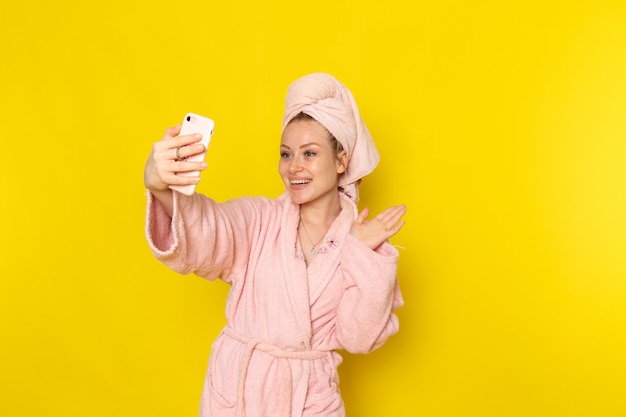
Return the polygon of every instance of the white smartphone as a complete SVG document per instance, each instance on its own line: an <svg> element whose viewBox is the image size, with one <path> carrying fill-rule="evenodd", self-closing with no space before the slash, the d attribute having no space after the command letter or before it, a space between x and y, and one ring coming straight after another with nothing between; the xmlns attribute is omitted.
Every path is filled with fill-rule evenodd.
<svg viewBox="0 0 626 417"><path fill-rule="evenodd" d="M205 159L207 150L213 134L215 124L213 120L209 118L193 113L189 113L185 115L179 135L185 135L199 133L203 136L200 142L204 145L205 151L200 154L195 155L188 158L187 161L200 162ZM196 188L196 184L192 184L190 185L170 185L169 188L180 192L187 195L190 195L194 193ZM185 172L177 173L177 175L196 176L200 173L197 171L192 171L190 172Z"/></svg>

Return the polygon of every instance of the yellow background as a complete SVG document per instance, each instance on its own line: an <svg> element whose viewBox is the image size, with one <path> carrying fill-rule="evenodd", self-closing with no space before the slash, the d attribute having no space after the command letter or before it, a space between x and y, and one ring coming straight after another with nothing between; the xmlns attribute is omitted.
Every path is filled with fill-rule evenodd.
<svg viewBox="0 0 626 417"><path fill-rule="evenodd" d="M1 116L0 416L195 416L211 343L224 322L225 285L173 273L152 258L143 235L144 206L143 165L152 143L189 110L214 117L216 128L200 190L220 200L243 195L277 195L283 190L277 172L280 125L286 86L297 77L313 71L331 72L352 89L382 155L380 166L363 184L361 205L377 210L399 203L408 204L407 225L392 241L402 247L399 276L407 305L400 310L401 331L380 350L368 356L348 356L340 369L348 416L509 417L523 416L626 417L626 8L623 1L340 1L296 2L124 1L92 2L2 1L0 8L1 63Z"/></svg>

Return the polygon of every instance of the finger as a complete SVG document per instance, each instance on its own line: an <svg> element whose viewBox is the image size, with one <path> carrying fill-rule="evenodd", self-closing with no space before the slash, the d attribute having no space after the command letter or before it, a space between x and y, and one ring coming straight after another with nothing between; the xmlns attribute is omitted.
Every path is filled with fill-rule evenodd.
<svg viewBox="0 0 626 417"><path fill-rule="evenodd" d="M182 123L180 123L175 126L171 127L167 129L163 138L163 140L166 140L171 139L179 135L182 125Z"/></svg>
<svg viewBox="0 0 626 417"><path fill-rule="evenodd" d="M175 147L187 146L192 144L197 143L202 140L202 135L199 133L194 133L196 134L182 135L176 137L171 141L170 146Z"/></svg>
<svg viewBox="0 0 626 417"><path fill-rule="evenodd" d="M406 211L406 208L403 206L396 206L390 208L386 210L375 218L382 226L387 233L392 233L388 235L389 237L397 232L396 228L399 222Z"/></svg>
<svg viewBox="0 0 626 417"><path fill-rule="evenodd" d="M203 144L196 143L196 144L189 145L177 147L167 151L174 156L170 159L179 160L184 160L192 156L202 153L205 149Z"/></svg>
<svg viewBox="0 0 626 417"><path fill-rule="evenodd" d="M397 223L388 231L388 235L387 238L389 238L393 236L398 233L405 224L405 222L403 221L401 221Z"/></svg>
<svg viewBox="0 0 626 417"><path fill-rule="evenodd" d="M157 142L154 146L154 155L156 159L171 160L181 159L201 153L206 149L203 144L199 143L189 142L194 140L192 135L186 135L173 138L167 141Z"/></svg>
<svg viewBox="0 0 626 417"><path fill-rule="evenodd" d="M178 161L172 161L168 164L165 172L173 174L188 173L196 171L202 171L206 169L208 165L205 161L200 162L196 162L180 160Z"/></svg>
<svg viewBox="0 0 626 417"><path fill-rule="evenodd" d="M197 184L200 180L200 176L196 175L178 175L170 173L170 174L163 176L161 180L164 184L171 185L186 185Z"/></svg>
<svg viewBox="0 0 626 417"><path fill-rule="evenodd" d="M182 135L174 136L170 136L169 133L179 132L181 130L178 128L170 128L167 132L162 141L158 142L154 145L161 150L174 149L178 147L187 146L198 142L202 139L202 135L198 133L196 134Z"/></svg>
<svg viewBox="0 0 626 417"><path fill-rule="evenodd" d="M379 213L376 217L377 219L383 221L391 215L389 214L391 214L396 211L398 207L396 206L392 206Z"/></svg>
<svg viewBox="0 0 626 417"><path fill-rule="evenodd" d="M395 208L395 210L392 210L388 215L387 221L394 224L398 223L402 217L403 217L407 210L406 211L406 206L402 205Z"/></svg>
<svg viewBox="0 0 626 417"><path fill-rule="evenodd" d="M356 220L354 221L358 224L363 224L367 218L369 214L369 208L366 207L360 212Z"/></svg>
<svg viewBox="0 0 626 417"><path fill-rule="evenodd" d="M395 224L406 212L406 207L405 205L393 206L387 209L375 217L379 220L384 223L391 223Z"/></svg>

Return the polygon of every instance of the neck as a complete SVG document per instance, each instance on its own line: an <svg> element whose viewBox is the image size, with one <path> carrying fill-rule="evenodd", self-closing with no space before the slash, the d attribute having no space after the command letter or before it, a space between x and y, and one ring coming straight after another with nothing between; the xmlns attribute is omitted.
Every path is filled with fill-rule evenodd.
<svg viewBox="0 0 626 417"><path fill-rule="evenodd" d="M341 206L339 196L337 194L333 201L322 204L317 204L309 203L300 205L300 218L309 225L317 226L318 227L329 226L337 217L341 211Z"/></svg>
<svg viewBox="0 0 626 417"><path fill-rule="evenodd" d="M330 227L341 211L341 205L338 197L335 204L328 204L318 205L306 204L300 205L300 220L298 228L298 233L307 266L317 253Z"/></svg>

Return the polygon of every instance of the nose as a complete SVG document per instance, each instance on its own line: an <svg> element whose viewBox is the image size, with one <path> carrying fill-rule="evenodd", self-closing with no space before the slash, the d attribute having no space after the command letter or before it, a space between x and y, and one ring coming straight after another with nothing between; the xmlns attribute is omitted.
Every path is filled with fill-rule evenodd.
<svg viewBox="0 0 626 417"><path fill-rule="evenodd" d="M289 163L289 172L293 174L298 172L303 169L302 168L301 164L298 158L292 158Z"/></svg>

